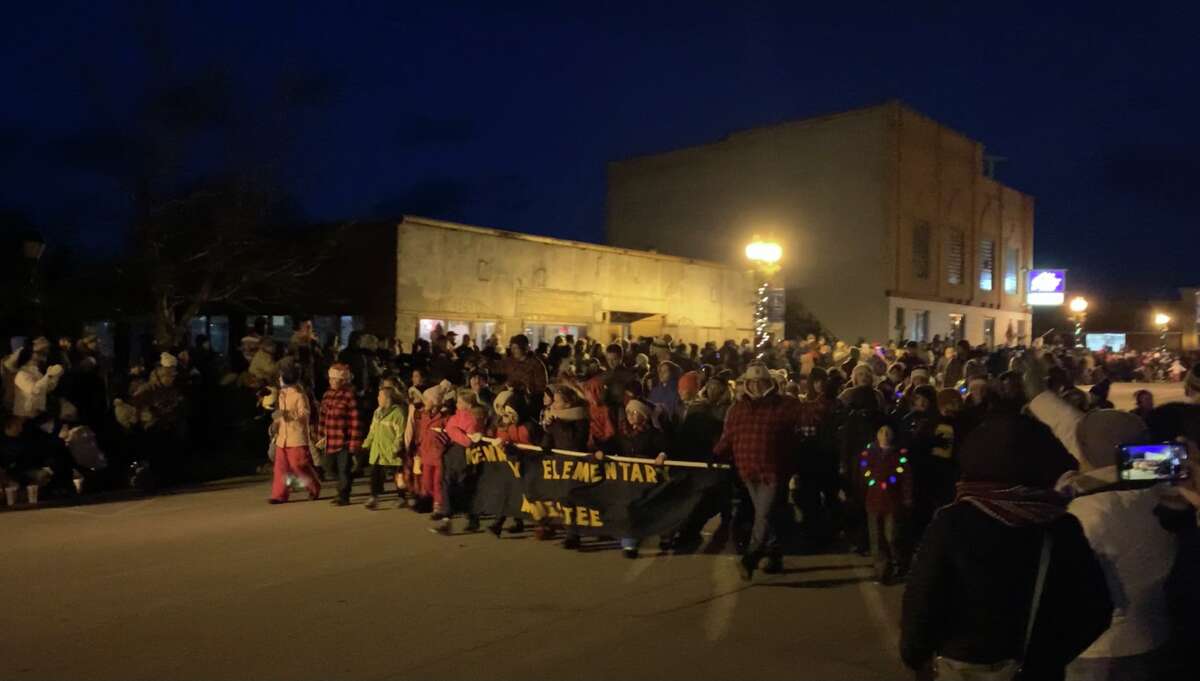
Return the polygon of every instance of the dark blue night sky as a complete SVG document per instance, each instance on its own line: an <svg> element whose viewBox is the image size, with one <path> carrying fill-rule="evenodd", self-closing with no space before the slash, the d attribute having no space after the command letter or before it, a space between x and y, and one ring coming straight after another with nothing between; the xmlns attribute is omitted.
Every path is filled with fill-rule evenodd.
<svg viewBox="0 0 1200 681"><path fill-rule="evenodd" d="M28 213L51 238L101 252L118 250L129 201L96 157L123 153L93 140L104 130L137 128L133 114L150 81L223 72L234 85L221 90L240 120L252 120L282 86L302 104L234 144L216 142L189 160L197 173L245 158L265 165L313 220L396 215L403 212L591 241L603 239L605 161L716 139L734 130L899 98L1011 159L997 171L1000 180L1036 197L1036 264L1072 268L1075 283L1112 293L1160 294L1171 286L1200 283L1196 254L1200 232L1200 138L1196 28L1200 14L1191 3L1010 7L1008 3L887 3L836 3L855 10L814 10L805 3L461 3L186 3L149 11L110 3L35 2L7 8L0 27L5 106L0 111L0 208Z"/></svg>

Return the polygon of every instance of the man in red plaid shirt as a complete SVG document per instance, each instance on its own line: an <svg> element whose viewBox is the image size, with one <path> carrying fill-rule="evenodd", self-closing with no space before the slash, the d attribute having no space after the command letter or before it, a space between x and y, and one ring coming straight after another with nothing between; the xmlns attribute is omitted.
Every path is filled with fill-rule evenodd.
<svg viewBox="0 0 1200 681"><path fill-rule="evenodd" d="M338 493L332 503L339 506L348 505L353 479L353 456L360 449L364 434L355 393L351 387L352 377L350 366L339 363L332 366L328 373L330 385L320 403L319 417L317 423L317 436L319 441L324 441L324 462L328 474L338 476Z"/></svg>
<svg viewBox="0 0 1200 681"><path fill-rule="evenodd" d="M746 487L754 509L754 520L750 541L740 562L742 578L749 581L764 555L769 559L764 572L771 574L782 570L782 556L778 533L781 523L786 521L786 494L787 484L794 467L793 460L802 421L801 403L792 397L780 394L766 364L755 360L747 367L743 380L746 394L729 409L722 436L713 451L719 459L732 457L734 466Z"/></svg>

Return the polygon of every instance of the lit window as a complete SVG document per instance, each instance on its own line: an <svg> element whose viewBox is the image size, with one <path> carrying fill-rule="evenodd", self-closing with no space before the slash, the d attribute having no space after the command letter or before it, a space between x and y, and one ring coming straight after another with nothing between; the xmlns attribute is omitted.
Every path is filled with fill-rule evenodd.
<svg viewBox="0 0 1200 681"><path fill-rule="evenodd" d="M1020 257L1020 253L1019 249L1013 248L1008 248L1005 253L1004 274L1004 290L1005 294L1014 295L1018 293L1018 268Z"/></svg>
<svg viewBox="0 0 1200 681"><path fill-rule="evenodd" d="M993 290L994 257L994 242L990 240L982 240L980 243L980 266L979 289L985 291L989 291Z"/></svg>

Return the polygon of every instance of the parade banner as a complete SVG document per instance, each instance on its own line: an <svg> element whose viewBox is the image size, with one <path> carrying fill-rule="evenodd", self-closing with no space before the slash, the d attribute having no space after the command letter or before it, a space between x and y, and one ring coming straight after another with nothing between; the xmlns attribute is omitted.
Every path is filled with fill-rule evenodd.
<svg viewBox="0 0 1200 681"><path fill-rule="evenodd" d="M624 457L596 458L525 450L490 442L483 442L466 449L466 458L477 470L472 508L474 513L518 517L534 522L545 520L584 535L640 538L673 531L704 503L728 483L728 467L682 466L655 466L652 462Z"/></svg>

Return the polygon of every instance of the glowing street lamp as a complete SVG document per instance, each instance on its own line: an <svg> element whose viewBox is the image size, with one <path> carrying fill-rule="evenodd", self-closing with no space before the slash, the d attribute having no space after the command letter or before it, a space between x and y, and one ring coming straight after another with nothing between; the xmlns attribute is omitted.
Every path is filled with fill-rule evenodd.
<svg viewBox="0 0 1200 681"><path fill-rule="evenodd" d="M1084 344L1084 325L1089 304L1086 298L1079 296L1075 296L1069 303L1069 305L1075 325L1074 333L1075 339L1075 347L1082 347Z"/></svg>
<svg viewBox="0 0 1200 681"><path fill-rule="evenodd" d="M750 260L761 270L771 275L778 270L782 254L782 248L778 243L756 239L745 247L745 255Z"/></svg>
<svg viewBox="0 0 1200 681"><path fill-rule="evenodd" d="M756 292L754 326L755 324L755 346L758 358L762 356L765 345L769 340L768 324L769 320L769 278L779 271L782 254L782 248L780 244L770 241L765 241L756 236L745 248L745 254L760 275L760 280Z"/></svg>

